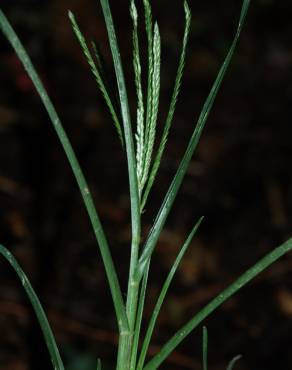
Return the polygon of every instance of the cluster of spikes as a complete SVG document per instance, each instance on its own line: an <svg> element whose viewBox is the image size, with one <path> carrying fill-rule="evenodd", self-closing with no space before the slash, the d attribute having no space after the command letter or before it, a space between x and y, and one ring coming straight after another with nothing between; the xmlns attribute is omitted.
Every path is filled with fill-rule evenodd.
<svg viewBox="0 0 292 370"><path fill-rule="evenodd" d="M159 28L157 22L153 22L152 11L149 0L144 0L145 29L147 36L148 48L148 70L146 94L143 93L142 72L140 53L138 30L138 13L134 0L131 0L130 8L130 12L133 24L133 65L135 80L135 84L137 99L135 140L136 173L137 177L141 214L145 206L149 194L157 174L168 137L170 128L172 123L182 79L185 61L185 57L191 22L191 15L189 7L186 1L184 2L185 20L185 26L181 52L172 95L166 119L156 153L154 151L159 106L160 86L161 64L161 42ZM78 40L111 115L119 137L122 144L124 146L125 137L119 117L120 115L115 106L114 101L110 95L101 61L102 57L93 41L90 48L72 12L68 12L73 28L74 32Z"/></svg>

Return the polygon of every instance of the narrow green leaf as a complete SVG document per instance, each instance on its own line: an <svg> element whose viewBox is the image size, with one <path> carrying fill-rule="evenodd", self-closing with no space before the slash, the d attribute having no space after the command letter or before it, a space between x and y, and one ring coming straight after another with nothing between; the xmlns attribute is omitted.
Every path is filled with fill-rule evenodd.
<svg viewBox="0 0 292 370"><path fill-rule="evenodd" d="M7 248L0 244L0 253L10 264L18 276L27 295L30 301L37 318L43 334L51 359L54 369L59 370L64 370L64 366L52 331L42 306L35 292L30 283L28 278L16 260Z"/></svg>
<svg viewBox="0 0 292 370"><path fill-rule="evenodd" d="M244 0L243 3L239 23L236 34L228 53L220 69L216 79L206 100L194 131L192 135L183 158L173 180L165 197L162 205L155 220L145 245L141 256L139 260L139 271L138 273L141 278L147 260L151 255L154 249L162 229L166 221L168 215L171 209L188 167L194 152L198 144L201 134L222 82L225 74L229 65L240 35L250 2L250 0Z"/></svg>
<svg viewBox="0 0 292 370"><path fill-rule="evenodd" d="M204 325L203 328L203 344L202 348L203 356L203 370L208 370L208 332L206 327Z"/></svg>
<svg viewBox="0 0 292 370"><path fill-rule="evenodd" d="M132 231L135 237L140 234L140 210L137 179L136 172L136 164L134 147L131 123L128 100L123 70L122 63L112 16L108 0L101 0L101 4L106 24L110 46L113 58L117 81L120 100L122 116L123 122L127 156L130 187L130 191L132 223L133 230Z"/></svg>
<svg viewBox="0 0 292 370"><path fill-rule="evenodd" d="M97 370L102 370L101 361L99 358L97 361Z"/></svg>
<svg viewBox="0 0 292 370"><path fill-rule="evenodd" d="M142 321L143 317L145 298L148 279L149 270L150 264L151 259L150 259L147 264L144 275L142 281L141 289L138 306L136 322L134 336L132 352L131 359L131 365L130 370L136 370L136 365L138 350L140 335Z"/></svg>
<svg viewBox="0 0 292 370"><path fill-rule="evenodd" d="M227 370L233 370L234 367L237 361L242 358L242 355L238 355L236 356L230 361L228 365Z"/></svg>
<svg viewBox="0 0 292 370"><path fill-rule="evenodd" d="M145 191L144 192L141 207L143 211L150 191L152 187L157 173L159 168L162 156L164 152L169 133L170 128L172 123L181 84L184 69L186 52L186 48L188 43L191 21L191 13L188 5L186 0L184 4L185 16L185 27L182 48L174 86L173 94L172 95L169 109L160 144L154 161L152 167Z"/></svg>
<svg viewBox="0 0 292 370"><path fill-rule="evenodd" d="M107 90L101 74L98 68L95 63L89 48L86 42L86 40L79 27L75 18L74 14L69 10L68 15L72 25L73 30L78 40L82 50L91 69L91 71L94 76L98 86L104 98L109 110L113 120L113 122L116 128L120 139L123 146L123 136L121 126L118 117L111 99ZM95 50L98 62L100 64L100 59L96 48Z"/></svg>
<svg viewBox="0 0 292 370"><path fill-rule="evenodd" d="M134 329L135 323L137 305L139 286L139 281L135 281L135 274L137 267L139 251L141 227L140 212L140 203L136 167L136 162L131 123L127 93L121 58L119 49L114 25L108 0L100 0L105 21L114 64L118 88L120 101L123 124L127 157L128 171L130 190L131 214L132 236L130 266L128 285L126 308L126 312L129 323L129 329L131 333ZM118 357L118 361L123 361L119 355Z"/></svg>
<svg viewBox="0 0 292 370"><path fill-rule="evenodd" d="M94 203L85 178L73 149L54 106L49 97L28 55L19 39L2 11L0 9L0 28L15 51L23 65L34 85L46 109L55 130L64 150L72 170L77 182L86 208L100 249L110 287L119 326L120 330L128 330L128 322L120 287L115 268L104 231L95 208Z"/></svg>
<svg viewBox="0 0 292 370"><path fill-rule="evenodd" d="M149 323L143 343L138 363L137 370L142 370L144 365L145 360L151 339L154 329L160 310L165 298L176 271L191 242L203 219L202 216L197 223L196 223L182 247L164 283L159 296L157 302L155 306Z"/></svg>
<svg viewBox="0 0 292 370"><path fill-rule="evenodd" d="M223 303L264 270L292 249L292 238L291 238L268 254L260 260L252 267L250 268L244 273L228 287L212 300L180 329L162 348L159 353L152 358L149 363L145 366L144 370L152 370L157 369L160 365L181 342L207 317L217 308L223 304Z"/></svg>

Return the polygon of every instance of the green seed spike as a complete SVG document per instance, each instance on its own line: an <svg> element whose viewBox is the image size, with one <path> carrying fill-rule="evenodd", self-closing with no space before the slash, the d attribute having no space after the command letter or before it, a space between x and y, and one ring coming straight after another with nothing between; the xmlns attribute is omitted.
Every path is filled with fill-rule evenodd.
<svg viewBox="0 0 292 370"><path fill-rule="evenodd" d="M100 49L97 44L93 41L91 41L91 45L96 63L97 63L97 67L98 69L102 79L105 86L106 91L107 91L115 111L115 112L119 112L118 105L119 107L118 101L107 79L107 76L108 72L106 68L104 59ZM121 119L120 115L116 113L117 114L120 126L121 128ZM121 143L124 150L124 140L122 137L123 141L122 140ZM122 132L122 127L121 130Z"/></svg>
<svg viewBox="0 0 292 370"><path fill-rule="evenodd" d="M145 143L144 140L144 133L145 129L144 122L144 105L142 88L141 73L141 66L139 45L138 32L138 16L136 7L134 1L132 0L131 5L131 15L133 22L133 65L134 69L136 90L137 98L137 117L136 142L136 151L137 171L137 175L139 191L139 196L141 199L142 187L143 165L143 156Z"/></svg>
<svg viewBox="0 0 292 370"><path fill-rule="evenodd" d="M124 144L122 131L120 122L111 99L107 90L101 74L100 69L96 65L93 58L88 46L87 45L86 40L79 27L75 18L74 14L70 11L68 11L68 15L72 25L73 30L78 40L82 50L90 67L93 74L100 90L104 98L109 110L113 120L113 122L117 130L120 139L123 146ZM95 50L98 62L100 63L100 59L96 49Z"/></svg>
<svg viewBox="0 0 292 370"><path fill-rule="evenodd" d="M156 22L154 27L153 48L153 72L151 78L151 111L149 119L146 123L145 142L145 152L143 162L144 167L143 171L142 184L142 188L143 188L148 179L149 171L151 164L152 159L152 155L154 147L156 132L157 120L159 104L160 86L160 78L161 56L161 44L158 24Z"/></svg>
<svg viewBox="0 0 292 370"><path fill-rule="evenodd" d="M153 78L154 68L153 45L153 30L152 11L150 3L148 0L143 0L144 5L145 21L145 25L147 37L148 45L148 61L147 92L146 119L144 137L144 142L146 143L148 142L150 125L153 107L153 101L152 103L153 95ZM144 176L145 171L146 161L147 145L145 145L143 152L143 157L142 166L143 164L142 176L144 183L141 182L141 186L143 190L145 183L145 174Z"/></svg>
<svg viewBox="0 0 292 370"><path fill-rule="evenodd" d="M191 160L199 142L203 130L210 112L212 108L219 90L231 61L233 55L238 42L239 38L246 16L250 2L250 0L244 0L241 11L238 25L234 39L221 67L218 73L215 81L205 102L190 140L182 160L161 206L147 239L141 256L139 260L139 268L137 274L141 277L148 259L154 251L157 241L176 198L177 194L179 190Z"/></svg>
<svg viewBox="0 0 292 370"><path fill-rule="evenodd" d="M182 80L184 69L186 53L190 30L191 20L191 13L187 2L185 1L184 5L185 15L185 27L182 48L178 67L176 75L173 93L171 99L170 105L163 131L162 136L156 156L152 166L150 174L148 179L146 188L144 192L141 206L142 210L143 210L147 201L148 196L152 187L157 173L159 168L162 156L164 152L169 133L170 128L172 123L178 97Z"/></svg>

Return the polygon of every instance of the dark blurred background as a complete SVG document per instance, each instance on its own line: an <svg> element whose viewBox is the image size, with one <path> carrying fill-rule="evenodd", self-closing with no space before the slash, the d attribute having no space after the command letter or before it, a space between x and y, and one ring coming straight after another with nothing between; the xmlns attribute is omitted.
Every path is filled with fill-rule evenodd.
<svg viewBox="0 0 292 370"><path fill-rule="evenodd" d="M292 6L290 1L259 0L253 1L236 53L180 192L158 244L152 264L145 316L147 322L162 283L186 235L199 216L205 215L205 219L183 262L169 293L150 349L152 354L189 318L222 289L262 256L291 235L292 205L291 143L292 91ZM99 252L74 179L51 124L29 79L11 48L1 34L0 47L0 241L11 250L29 276L45 308L69 370L87 370L95 368L95 359L101 356L105 369L113 368L117 343L114 313ZM74 12L86 36L98 42L107 64L107 76L114 90L115 82L105 29L99 2L91 0L1 0L1 8L9 18L27 49L60 115L87 177L111 245L117 267L125 293L128 267L130 228L128 188L125 159L109 115L70 27L67 15L68 8ZM283 258L215 312L205 323L209 331L209 369L225 369L228 361L239 352L244 356L236 366L238 370L276 370L292 368L292 254ZM237 25L241 2L232 0L216 1L189 1L193 14L192 29L182 90L166 153L143 218L143 234L149 230L184 151L203 103L231 42ZM52 369L45 345L33 313L21 286L10 267L2 258L0 264L0 369L17 370ZM182 1L155 1L153 12L159 22L162 39L162 88L159 127L163 127L180 51L184 17ZM131 57L131 22L128 11L129 1L111 2L125 68L133 117L135 113L135 98ZM179 346L161 369L201 369L201 326ZM145 49L145 35L140 41ZM142 11L142 0L137 6Z"/></svg>

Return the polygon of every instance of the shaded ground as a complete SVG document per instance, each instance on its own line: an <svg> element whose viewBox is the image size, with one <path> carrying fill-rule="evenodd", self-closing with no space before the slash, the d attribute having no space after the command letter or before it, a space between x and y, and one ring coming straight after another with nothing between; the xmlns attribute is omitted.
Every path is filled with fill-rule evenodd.
<svg viewBox="0 0 292 370"><path fill-rule="evenodd" d="M291 4L287 1L259 1L253 4L235 57L179 196L158 245L152 268L145 317L149 318L159 287L187 233L200 215L205 215L205 220L182 265L161 315L153 346L152 353L199 308L260 257L291 235L292 199L291 174L292 52ZM0 241L12 250L31 279L45 306L63 353L68 357L69 369L88 369L93 358L98 356L111 366L116 344L114 314L105 281L104 272L90 226L69 168L46 115L34 90L9 46L1 36L0 74ZM110 240L120 276L126 286L128 247L130 234L128 192L125 161L109 117L70 29L65 13L69 7L75 12L85 33L98 41L105 53L110 79L114 83L105 30L98 4L90 0L82 1L53 0L49 2L27 1L2 1L1 5L26 45L59 111L89 181L97 206ZM205 321L209 331L210 370L224 369L234 355L242 352L243 358L237 365L238 370L274 370L291 368L292 298L292 258L290 253ZM144 233L149 229L182 155L200 109L233 35L239 12L239 5L230 0L220 3L208 1L190 4L193 12L193 27L182 93L167 151L144 218ZM0 369L19 370L41 369L51 369L45 347L20 285L6 263L0 260ZM180 1L169 2L162 0L155 7L163 39L163 69L160 126L165 115L178 57L183 17ZM201 369L201 333L201 327L181 345L163 369ZM127 76L131 76L129 19L126 0L112 7L118 27ZM133 87L130 83L132 107L135 102Z"/></svg>

